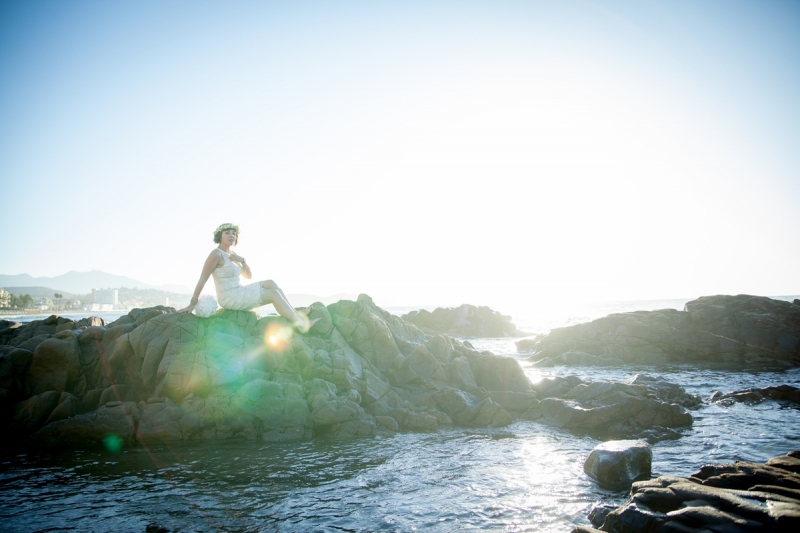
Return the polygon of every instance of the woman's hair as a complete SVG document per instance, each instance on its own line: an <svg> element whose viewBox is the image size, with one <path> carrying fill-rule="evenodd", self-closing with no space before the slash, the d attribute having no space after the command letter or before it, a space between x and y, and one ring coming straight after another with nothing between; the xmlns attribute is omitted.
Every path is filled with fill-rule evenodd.
<svg viewBox="0 0 800 533"><path fill-rule="evenodd" d="M229 223L224 223L219 226L214 232L214 242L218 244L221 242L221 236L224 231L228 230L232 230L236 232L236 240L234 245L238 244L239 228L237 225Z"/></svg>

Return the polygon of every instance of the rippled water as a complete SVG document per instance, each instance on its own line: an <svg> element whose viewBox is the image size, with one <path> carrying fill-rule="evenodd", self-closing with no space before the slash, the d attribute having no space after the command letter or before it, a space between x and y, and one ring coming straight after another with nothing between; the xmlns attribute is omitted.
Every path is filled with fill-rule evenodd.
<svg viewBox="0 0 800 533"><path fill-rule="evenodd" d="M596 501L621 502L625 495L598 489L582 471L583 460L598 441L533 422L521 421L502 429L448 429L429 434L408 434L343 441L320 439L307 442L270 444L237 441L207 442L150 449L128 448L117 454L97 449L21 455L5 460L0 469L0 520L5 531L145 531L147 524L157 524L176 531L445 531L472 529L486 531L569 531L577 524L587 524L586 514ZM761 461L800 447L800 410L769 401L759 405L708 406L694 412L695 424L681 439L654 445L654 474L689 475L705 462L726 462L738 459ZM800 382L800 372L748 374L679 368L659 374L704 397L720 387L724 390ZM636 371L548 369L555 374L575 373L586 379L627 378Z"/></svg>
<svg viewBox="0 0 800 533"><path fill-rule="evenodd" d="M533 422L519 421L504 429L447 429L425 434L402 434L344 441L321 439L305 442L267 444L243 441L202 442L149 449L133 446L116 454L100 449L38 453L4 458L0 470L0 528L4 531L143 531L151 523L176 531L455 531L460 530L569 532L575 525L588 524L586 514L596 502L622 503L626 494L600 490L582 471L583 460L599 441ZM738 459L761 461L800 447L800 409L770 401L758 405L706 406L693 412L695 423L679 440L660 442L654 446L654 475L689 475L706 462L728 462ZM705 398L715 390L727 391L783 384L800 385L800 371L749 373L678 367L668 369L640 368L534 368L522 360L523 367L533 381L552 375L575 375L588 380L624 380L638 373L660 375ZM516 356L513 343L504 339L471 340L476 347Z"/></svg>

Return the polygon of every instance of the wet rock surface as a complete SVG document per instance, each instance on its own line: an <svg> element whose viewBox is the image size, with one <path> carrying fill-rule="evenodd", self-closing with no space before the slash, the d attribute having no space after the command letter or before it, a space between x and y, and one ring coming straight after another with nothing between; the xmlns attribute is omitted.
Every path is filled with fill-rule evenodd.
<svg viewBox="0 0 800 533"><path fill-rule="evenodd" d="M714 392L708 399L710 403L715 403L724 406L729 406L736 403L757 404L767 400L771 400L789 402L795 404L800 404L800 388L785 384L780 386L760 388L753 388L726 393L718 391Z"/></svg>
<svg viewBox="0 0 800 533"><path fill-rule="evenodd" d="M658 365L680 363L722 364L739 367L760 368L789 368L800 364L800 307L792 303L763 297L739 295L702 297L686 304L683 311L671 309L614 314L589 322L553 330L547 335L537 339L523 340L518 343L518 350L535 352L530 359L540 366L565 365L599 365L616 366L626 364Z"/></svg>
<svg viewBox="0 0 800 533"><path fill-rule="evenodd" d="M630 440L622 441L609 441L596 446L589 455L584 464L584 472L602 487L612 490L628 490L634 481L650 479L652 460L652 450L646 442Z"/></svg>
<svg viewBox="0 0 800 533"><path fill-rule="evenodd" d="M413 311L402 316L402 319L416 326L427 333L444 333L452 335L479 337L512 337L521 335L510 316L504 315L485 306L477 306L464 304L456 308L437 308L432 312L425 310Z"/></svg>
<svg viewBox="0 0 800 533"><path fill-rule="evenodd" d="M630 533L646 531L683 532L696 531L733 532L753 531L776 532L795 532L800 526L800 451L793 451L783 456L776 457L762 464L739 461L732 464L707 465L688 478L662 476L656 479L633 483L628 501L613 511L597 513L599 518L606 514L599 530L585 527L573 529L574 532L602 531L621 533Z"/></svg>
<svg viewBox="0 0 800 533"><path fill-rule="evenodd" d="M637 376L625 383L609 381L585 382L574 375L564 378L544 379L532 388L540 399L537 408L543 422L559 427L590 434L604 440L613 439L644 439L651 443L681 437L680 429L692 426L693 418L686 408L675 402L675 397L684 389L662 380ZM683 391L684 403L694 404L694 398ZM659 390L668 390L672 393L664 400L659 397ZM641 381L651 381L642 385ZM652 384L660 384L660 388Z"/></svg>

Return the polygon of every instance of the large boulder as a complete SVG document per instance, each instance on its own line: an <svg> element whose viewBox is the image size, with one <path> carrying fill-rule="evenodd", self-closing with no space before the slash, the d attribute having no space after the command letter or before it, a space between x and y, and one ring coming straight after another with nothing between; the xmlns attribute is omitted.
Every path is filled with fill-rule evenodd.
<svg viewBox="0 0 800 533"><path fill-rule="evenodd" d="M689 409L697 409L704 403L699 396L687 393L684 388L661 377L654 377L643 374L637 374L624 383L631 385L639 385L644 386L650 396L656 398L662 402L676 404Z"/></svg>
<svg viewBox="0 0 800 533"><path fill-rule="evenodd" d="M431 335L378 307L367 295L361 295L356 302L342 301L327 307L317 303L304 310L317 321L307 334L298 334L283 317L260 317L254 312L223 310L208 318L176 313L170 307L135 309L109 324L99 320L72 321L55 317L25 325L6 323L0 330L0 411L16 430L4 446L25 440L35 446L102 443L104 434L114 434L113 441L169 442L178 440L242 438L268 440L300 439L322 434L344 437L371 435L379 431L431 431L454 423L467 426L504 426L516 418L539 419L542 415L529 381L516 360L474 350L470 345L443 334ZM444 399L448 394L462 403Z"/></svg>
<svg viewBox="0 0 800 533"><path fill-rule="evenodd" d="M235 401L236 405L241 411L253 417L259 438L268 441L300 439L311 435L311 417L305 391L301 385L294 383L280 383L257 379L249 382L237 391Z"/></svg>
<svg viewBox="0 0 800 533"><path fill-rule="evenodd" d="M628 490L633 482L650 478L652 462L652 451L649 444L643 441L627 440L605 442L595 447L586 459L583 467L586 474L604 488L617 491Z"/></svg>
<svg viewBox="0 0 800 533"><path fill-rule="evenodd" d="M513 419L504 408L490 397L481 398L467 392L447 387L439 391L434 395L437 408L448 415L453 423L464 426L494 426L499 427L509 425Z"/></svg>
<svg viewBox="0 0 800 533"><path fill-rule="evenodd" d="M63 393L59 391L48 391L33 396L16 404L14 410L12 427L14 431L28 433L40 428L48 418L57 405Z"/></svg>
<svg viewBox="0 0 800 533"><path fill-rule="evenodd" d="M464 304L456 308L438 308L431 312L424 309L410 312L402 316L402 319L431 334L444 333L452 335L476 337L503 337L516 336L518 332L517 328L511 321L511 317L495 311L488 307Z"/></svg>
<svg viewBox="0 0 800 533"><path fill-rule="evenodd" d="M548 360L555 364L576 365L623 364L712 363L738 367L769 368L786 368L800 364L800 307L789 302L748 295L702 297L686 304L683 311L674 310L642 311L614 314L589 322L552 330L548 335L518 344L518 350L534 350L533 361Z"/></svg>
<svg viewBox="0 0 800 533"><path fill-rule="evenodd" d="M140 416L138 406L132 402L125 403L115 402L111 405L102 407L98 410L69 418L56 421L45 426L29 438L25 443L30 446L40 448L71 446L82 446L103 444L111 436L123 443L133 443L135 436L135 426Z"/></svg>
<svg viewBox="0 0 800 533"><path fill-rule="evenodd" d="M329 313L333 324L345 340L355 351L375 365L379 370L384 371L391 369L398 354L409 355L420 345L428 340L425 334L416 327L385 311L376 306L369 296L361 294L356 302L344 300L328 306Z"/></svg>
<svg viewBox="0 0 800 533"><path fill-rule="evenodd" d="M595 382L584 382L574 376L569 378L558 378L539 385L535 391L541 399L538 404L542 414L542 420L549 424L571 430L590 434L606 439L644 439L650 442L680 437L679 428L691 426L693 419L690 413L680 405L661 400L643 385L607 381Z"/></svg>
<svg viewBox="0 0 800 533"><path fill-rule="evenodd" d="M79 349L77 339L70 334L67 339L49 338L38 344L32 356L26 379L26 388L29 395L36 395L46 391L73 392L80 394L85 393L86 384L79 363Z"/></svg>
<svg viewBox="0 0 800 533"><path fill-rule="evenodd" d="M4 346L0 345L0 405L5 407L27 396L26 391L26 376L32 360L32 354L30 351L6 345Z"/></svg>
<svg viewBox="0 0 800 533"><path fill-rule="evenodd" d="M349 391L344 397L338 395L336 386L332 383L319 379L315 379L305 385L308 390L308 406L310 410L311 423L317 432L327 434L366 435L374 433L376 426L371 416L367 415L360 405L361 399L359 393L354 390Z"/></svg>
<svg viewBox="0 0 800 533"><path fill-rule="evenodd" d="M59 317L53 315L43 320L37 320L26 323L10 323L6 322L6 327L0 330L0 338L3 344L14 346L31 351L35 350L38 344L55 334L59 323ZM67 319L61 319L62 324Z"/></svg>

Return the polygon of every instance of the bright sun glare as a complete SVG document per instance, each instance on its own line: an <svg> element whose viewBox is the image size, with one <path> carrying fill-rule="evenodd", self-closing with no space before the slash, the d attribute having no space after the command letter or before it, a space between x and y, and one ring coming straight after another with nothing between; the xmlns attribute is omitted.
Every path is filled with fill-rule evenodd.
<svg viewBox="0 0 800 533"><path fill-rule="evenodd" d="M275 321L268 324L265 333L265 342L273 351L284 351L290 348L292 343L293 331L291 327L284 323Z"/></svg>

